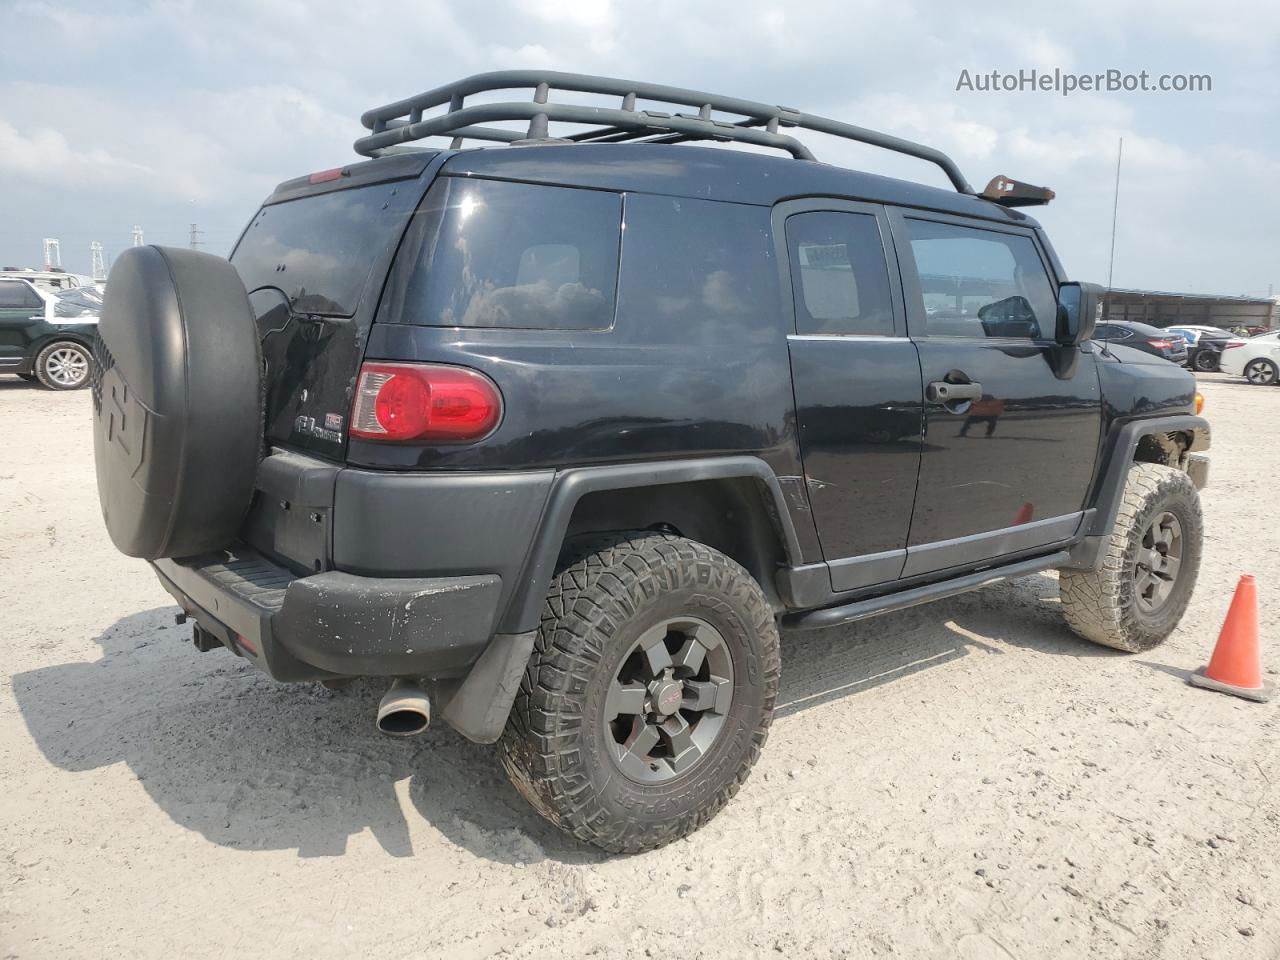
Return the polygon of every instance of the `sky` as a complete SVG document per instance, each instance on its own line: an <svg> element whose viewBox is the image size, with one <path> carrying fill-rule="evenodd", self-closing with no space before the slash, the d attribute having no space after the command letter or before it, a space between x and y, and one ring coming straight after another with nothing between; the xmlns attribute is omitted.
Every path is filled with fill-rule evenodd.
<svg viewBox="0 0 1280 960"><path fill-rule="evenodd" d="M889 132L946 150L978 188L998 173L1055 189L1058 198L1033 213L1045 226L1072 279L1107 282L1118 140L1124 137L1113 280L1120 287L1240 295L1280 294L1280 3L1231 0L1100 0L1014 4L865 0L754 3L740 0L397 2L386 0L0 0L0 264L39 266L42 237L57 237L66 269L87 273L95 239L111 257L129 245L135 224L150 243L186 246L194 222L205 250L226 255L261 200L282 180L352 161L362 111L476 72L538 66L666 83L785 105ZM1213 89L1201 92L960 90L961 78L1032 70L1074 73L1208 74ZM938 170L918 161L806 132L819 160L947 186Z"/></svg>

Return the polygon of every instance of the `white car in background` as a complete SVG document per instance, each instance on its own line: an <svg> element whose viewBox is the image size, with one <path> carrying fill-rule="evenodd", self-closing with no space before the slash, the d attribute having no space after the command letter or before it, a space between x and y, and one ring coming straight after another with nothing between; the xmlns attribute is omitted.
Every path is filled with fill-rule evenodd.
<svg viewBox="0 0 1280 960"><path fill-rule="evenodd" d="M1275 384L1280 377L1280 330L1248 339L1243 346L1224 351L1220 360L1220 372L1243 377L1251 383L1262 385Z"/></svg>

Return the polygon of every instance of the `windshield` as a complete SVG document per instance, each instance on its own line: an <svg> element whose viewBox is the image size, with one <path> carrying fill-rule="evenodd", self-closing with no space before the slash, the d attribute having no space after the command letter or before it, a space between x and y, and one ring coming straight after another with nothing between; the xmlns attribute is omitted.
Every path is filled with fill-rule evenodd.
<svg viewBox="0 0 1280 960"><path fill-rule="evenodd" d="M398 215L389 210L388 201L397 188L397 183L382 183L268 205L259 211L230 258L249 292L269 287L281 289L296 312L348 317L355 312L376 255L383 249L387 232Z"/></svg>

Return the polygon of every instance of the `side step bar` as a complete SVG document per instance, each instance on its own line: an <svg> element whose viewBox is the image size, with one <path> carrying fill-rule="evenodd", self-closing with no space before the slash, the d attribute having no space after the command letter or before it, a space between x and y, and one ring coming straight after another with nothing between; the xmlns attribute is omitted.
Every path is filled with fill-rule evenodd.
<svg viewBox="0 0 1280 960"><path fill-rule="evenodd" d="M825 628L849 623L977 589L1006 578L1021 576L1064 565L1070 557L1069 550L985 570L887 595L869 598L840 605L785 616L781 624L786 628L799 630Z"/></svg>

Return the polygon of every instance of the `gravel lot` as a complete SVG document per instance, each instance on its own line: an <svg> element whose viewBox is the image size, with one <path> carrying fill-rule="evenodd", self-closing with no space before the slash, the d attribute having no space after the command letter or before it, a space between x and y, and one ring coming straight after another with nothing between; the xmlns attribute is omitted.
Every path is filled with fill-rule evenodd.
<svg viewBox="0 0 1280 960"><path fill-rule="evenodd" d="M98 518L86 394L55 394L0 376L0 605L6 630L0 708L0 942L7 957L255 957L828 956L1274 958L1280 955L1280 702L1253 704L1187 687L1185 675L1207 659L1239 574L1259 576L1266 667L1280 668L1280 527L1267 519L1280 479L1280 391L1203 376L1215 436L1204 564L1190 612L1168 643L1148 655L1118 655L1075 640L1060 622L1055 578L1036 575L850 627L784 637L781 707L761 763L737 799L701 833L653 854L613 859L562 836L530 811L507 784L490 749L470 744L442 725L415 741L386 741L373 730L379 686L363 684L343 693L274 684L226 653L197 654L147 566L114 553Z"/></svg>

